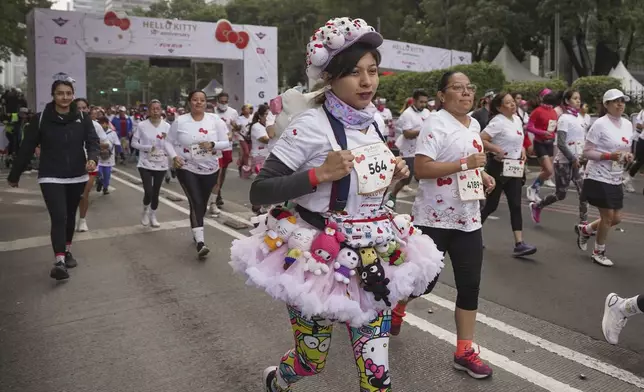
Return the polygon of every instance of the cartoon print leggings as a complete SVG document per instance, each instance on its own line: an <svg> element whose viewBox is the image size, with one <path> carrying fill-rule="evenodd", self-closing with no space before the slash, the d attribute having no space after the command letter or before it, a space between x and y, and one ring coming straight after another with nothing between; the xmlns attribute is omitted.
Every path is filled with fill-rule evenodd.
<svg viewBox="0 0 644 392"><path fill-rule="evenodd" d="M296 344L294 348L287 352L282 358L273 387L274 391L284 391L291 385L307 376L312 376L321 372L325 366L330 347L333 328L333 322L320 318L307 319L302 316L298 309L291 306L287 306ZM391 391L388 357L389 341L389 334L391 323L391 316L390 311L386 311L370 323L357 328L347 326L353 348L354 355L360 378L360 392L370 392Z"/></svg>

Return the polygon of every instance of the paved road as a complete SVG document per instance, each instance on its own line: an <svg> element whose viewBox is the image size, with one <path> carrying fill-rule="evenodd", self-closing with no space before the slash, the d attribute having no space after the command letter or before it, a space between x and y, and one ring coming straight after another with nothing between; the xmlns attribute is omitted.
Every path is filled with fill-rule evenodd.
<svg viewBox="0 0 644 392"><path fill-rule="evenodd" d="M144 229L138 224L142 192L133 167L120 168L113 181L114 191L109 196L92 195L89 219L90 232L77 235L73 250L80 264L68 282L57 283L47 278L51 254L48 218L34 176L25 176L18 191L7 188L3 179L0 187L0 392L9 391L149 391L160 392L209 391L262 391L259 375L263 368L274 363L293 342L284 306L247 285L227 267L231 239L248 234L247 228L231 229L249 219L247 195L249 183L230 172L224 192L226 215L208 222L206 238L214 251L206 263L195 260L187 218L187 204L176 181L166 186L165 197L159 213L162 229ZM395 391L636 391L644 388L644 318L631 320L618 348L602 342L599 324L605 295L614 290L631 296L643 291L644 268L637 244L644 229L644 200L641 194L627 195L623 232L612 231L608 251L617 265L610 270L592 264L588 256L576 249L572 227L576 218L573 195L544 217L538 228L526 216L525 239L539 245L539 252L531 260L516 260L509 256L512 241L507 209L504 203L484 228L486 247L481 309L477 334L483 358L493 363L496 373L492 380L476 381L451 369L450 363L453 341L453 278L448 265L434 293L411 303L402 335L391 340L391 361ZM352 391L357 389L351 353L345 330L337 327L326 373L298 384L294 391ZM408 212L413 197L403 198L399 209Z"/></svg>

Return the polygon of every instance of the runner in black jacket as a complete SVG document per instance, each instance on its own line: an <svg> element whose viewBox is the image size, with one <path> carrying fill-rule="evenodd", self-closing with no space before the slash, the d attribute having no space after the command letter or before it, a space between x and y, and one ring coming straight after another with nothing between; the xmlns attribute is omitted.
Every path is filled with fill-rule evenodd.
<svg viewBox="0 0 644 392"><path fill-rule="evenodd" d="M99 140L90 117L78 111L72 103L74 96L73 84L69 81L55 81L51 89L53 101L47 104L44 110L32 118L28 126L16 160L8 178L9 186L17 187L21 174L31 159L36 148L40 145L40 162L38 180L51 220L51 239L56 259L55 264L49 276L57 280L70 278L66 268L74 268L77 264L71 253L71 245L75 227L75 216L85 185L88 180L88 171L95 171L99 148Z"/></svg>

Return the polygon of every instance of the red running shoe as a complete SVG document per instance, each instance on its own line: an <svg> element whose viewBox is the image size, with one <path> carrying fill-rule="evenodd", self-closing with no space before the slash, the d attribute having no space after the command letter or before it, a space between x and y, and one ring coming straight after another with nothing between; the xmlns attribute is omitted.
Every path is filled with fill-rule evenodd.
<svg viewBox="0 0 644 392"><path fill-rule="evenodd" d="M493 370L479 358L479 354L472 348L465 352L461 357L454 355L454 368L460 371L465 371L472 377L476 379L483 379L492 376Z"/></svg>

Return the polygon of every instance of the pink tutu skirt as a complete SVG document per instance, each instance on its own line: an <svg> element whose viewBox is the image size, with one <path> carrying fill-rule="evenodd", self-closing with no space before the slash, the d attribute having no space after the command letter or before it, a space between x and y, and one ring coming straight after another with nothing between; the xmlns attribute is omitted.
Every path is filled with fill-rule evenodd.
<svg viewBox="0 0 644 392"><path fill-rule="evenodd" d="M261 250L266 230L263 218L260 226L253 230L251 236L243 239L236 240L232 243L230 264L235 271L245 276L248 284L261 288L274 298L298 308L305 317L317 316L341 322L347 322L352 326L361 326L376 318L379 312L390 308L384 301L375 299L373 294L363 289L358 272L349 278L349 284L339 282L335 279L332 265L328 274L314 275L306 270L306 263L298 259L285 271L284 264L288 249L287 243L266 255ZM421 295L443 267L443 253L439 251L431 238L425 235L414 235L407 238L401 249L405 254L405 262L397 266L381 261L386 277L390 280L387 286L390 292L388 298L392 306L412 295ZM299 220L297 225L312 228L308 223Z"/></svg>

